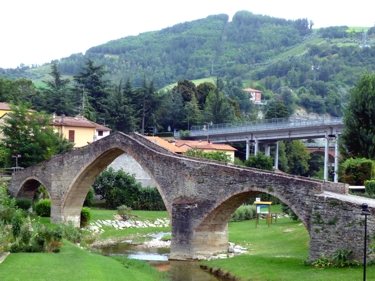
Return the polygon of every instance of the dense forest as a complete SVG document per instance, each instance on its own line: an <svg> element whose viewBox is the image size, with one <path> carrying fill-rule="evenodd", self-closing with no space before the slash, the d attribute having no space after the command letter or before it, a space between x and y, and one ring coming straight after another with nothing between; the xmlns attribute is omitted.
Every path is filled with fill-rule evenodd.
<svg viewBox="0 0 375 281"><path fill-rule="evenodd" d="M336 26L314 30L314 22L307 19L289 20L254 14L247 11L238 11L230 22L227 14L213 15L203 19L182 23L160 30L127 37L90 48L85 54L75 54L39 67L22 65L15 69L0 69L0 101L30 102L34 109L68 115L81 114L94 121L104 123L113 129L126 132L134 130L147 131L165 131L167 127L185 130L194 124L230 122L257 118L258 110L266 111L275 101L282 101L288 108L291 115L299 105L309 112L342 116L351 89L364 72L374 72L375 52L372 41L375 37L375 26L364 32L344 26ZM248 94L242 90L245 86L263 91L264 106L257 106L250 102ZM196 85L190 80L213 77L215 83L206 82ZM168 90L158 91L163 87L177 82L176 86ZM42 83L43 87L37 87L30 81Z"/></svg>

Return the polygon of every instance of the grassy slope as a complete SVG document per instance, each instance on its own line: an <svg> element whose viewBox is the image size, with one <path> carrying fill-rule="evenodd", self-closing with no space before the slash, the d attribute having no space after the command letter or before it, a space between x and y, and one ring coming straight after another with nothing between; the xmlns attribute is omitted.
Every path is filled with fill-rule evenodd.
<svg viewBox="0 0 375 281"><path fill-rule="evenodd" d="M202 263L214 268L219 268L245 280L267 280L271 281L294 280L304 280L308 281L325 280L335 281L350 280L361 280L363 273L363 267L343 268L345 269L329 268L321 269L303 265L303 261L307 260L309 244L309 236L304 226L299 222L294 222L287 218L282 218L268 228L264 220L260 221L259 225L255 228L255 221L249 221L229 223L229 241L243 246L249 249L249 253L229 259L214 260ZM158 280L160 273L155 272L144 263L137 261L123 259L119 262L109 258L96 255L80 249L66 241L60 254L11 254L0 266L1 280L119 280L125 276L127 280ZM100 239L132 236L136 234L146 234L147 232L170 231L170 228L131 229L119 231L108 229ZM134 215L152 221L158 218L168 218L168 212L163 212L132 211ZM93 210L93 219L111 219L116 211L98 210ZM367 280L375 280L375 266L367 266ZM279 206L271 206L272 212L279 212ZM42 222L48 224L46 218Z"/></svg>
<svg viewBox="0 0 375 281"><path fill-rule="evenodd" d="M142 281L147 280L159 280L158 278L161 274L145 263L131 262L131 268L128 268L116 260L82 250L66 240L59 254L53 254L35 253L31 254L25 253L10 254L0 266L1 278L2 281L11 280L57 280L61 281L65 280L69 281L74 280L138 280Z"/></svg>
<svg viewBox="0 0 375 281"><path fill-rule="evenodd" d="M303 261L307 260L309 243L309 236L304 226L299 222L293 222L289 219L279 219L268 228L264 220L262 220L256 229L253 221L238 222L229 224L229 241L239 244L250 249L249 254L242 255L229 259L216 260L203 263L214 268L220 268L230 272L237 277L243 278L240 280L266 280L270 281L295 280L309 280L313 281L322 280L338 281L347 280L361 280L363 271L363 267L346 268L341 269L335 268L329 268L321 269L303 265ZM375 280L375 266L369 267L367 269L368 280ZM290 232L283 232L286 230L293 230Z"/></svg>

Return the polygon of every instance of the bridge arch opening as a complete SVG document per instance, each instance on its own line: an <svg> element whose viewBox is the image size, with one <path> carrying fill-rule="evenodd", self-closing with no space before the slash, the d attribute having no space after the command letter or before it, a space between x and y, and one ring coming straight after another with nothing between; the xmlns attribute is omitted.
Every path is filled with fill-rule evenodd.
<svg viewBox="0 0 375 281"><path fill-rule="evenodd" d="M116 158L125 153L127 153L135 159L155 183L156 187L162 198L165 206L167 206L164 196L156 179L154 178L152 173L137 160L137 155L130 149L116 147L108 150L99 155L90 163L82 169L72 181L72 183L69 187L61 207L62 212L62 216L66 221L71 220L78 225L81 210L87 194L90 188L94 183L96 179Z"/></svg>
<svg viewBox="0 0 375 281"><path fill-rule="evenodd" d="M307 223L304 218L290 201L282 196L265 192L262 189L254 188L253 190L237 193L226 199L221 202L214 208L202 219L200 224L195 229L197 232L202 231L223 231L226 227L227 223L229 222L232 215L240 206L246 202L251 198L254 198L260 194L267 194L271 195L280 200L288 206L298 217L305 226L308 231Z"/></svg>
<svg viewBox="0 0 375 281"><path fill-rule="evenodd" d="M33 201L38 190L40 186L42 186L46 187L46 185L39 179L31 177L31 178L26 179L21 185L21 187L17 194L16 195L17 198L26 198L32 201ZM50 197L50 191L47 189L49 188L45 188L48 194L48 197Z"/></svg>

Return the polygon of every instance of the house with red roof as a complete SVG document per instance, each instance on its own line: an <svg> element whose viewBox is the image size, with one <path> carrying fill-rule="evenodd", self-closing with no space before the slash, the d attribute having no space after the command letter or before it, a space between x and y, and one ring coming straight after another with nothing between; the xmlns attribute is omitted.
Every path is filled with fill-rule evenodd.
<svg viewBox="0 0 375 281"><path fill-rule="evenodd" d="M111 130L110 128L104 126L91 121L82 116L78 116L72 117L61 115L63 116L55 116L54 114L50 125L54 127L55 131L61 133L65 138L74 143L75 143L74 147L81 147L109 135Z"/></svg>
<svg viewBox="0 0 375 281"><path fill-rule="evenodd" d="M261 103L262 96L262 92L258 90L250 88L246 88L242 90L245 91L245 92L250 94L250 100L255 103Z"/></svg>
<svg viewBox="0 0 375 281"><path fill-rule="evenodd" d="M223 144L214 144L208 141L180 140L165 140L159 137L147 137L148 139L169 150L178 154L186 154L187 150L196 148L205 151L203 152L222 151L229 155L232 163L234 162L235 153L236 149L229 145Z"/></svg>

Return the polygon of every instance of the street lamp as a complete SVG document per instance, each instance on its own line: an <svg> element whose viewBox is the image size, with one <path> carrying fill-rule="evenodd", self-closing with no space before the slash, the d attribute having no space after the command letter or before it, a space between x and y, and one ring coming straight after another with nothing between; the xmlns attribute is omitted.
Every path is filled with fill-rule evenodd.
<svg viewBox="0 0 375 281"><path fill-rule="evenodd" d="M362 206L362 211L361 215L364 215L365 217L365 223L364 240L364 265L363 280L366 281L366 258L367 250L366 252L367 246L367 216L370 215L371 215L371 213L368 207L368 205L367 203L363 203Z"/></svg>
<svg viewBox="0 0 375 281"><path fill-rule="evenodd" d="M209 142L209 132L208 132L210 124L212 127L213 123L212 121L210 122L204 124L206 125L203 125L203 130L206 131L207 131L207 142ZM207 129L206 127L207 124Z"/></svg>

